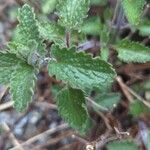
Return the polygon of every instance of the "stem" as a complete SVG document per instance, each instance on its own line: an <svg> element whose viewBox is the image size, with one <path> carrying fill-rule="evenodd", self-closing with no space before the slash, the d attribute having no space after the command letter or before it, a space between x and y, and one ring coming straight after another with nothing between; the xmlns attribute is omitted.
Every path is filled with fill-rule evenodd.
<svg viewBox="0 0 150 150"><path fill-rule="evenodd" d="M70 31L67 30L66 33L66 45L68 49L70 46L70 36L71 38L70 34L71 35Z"/></svg>
<svg viewBox="0 0 150 150"><path fill-rule="evenodd" d="M110 44L111 44L115 42L118 34L121 27L121 22L124 16L123 9L121 5L121 1L119 0L117 0L116 8L115 9L113 18L111 24L110 31L111 37L109 42L107 43ZM114 29L113 27L116 23L116 27Z"/></svg>

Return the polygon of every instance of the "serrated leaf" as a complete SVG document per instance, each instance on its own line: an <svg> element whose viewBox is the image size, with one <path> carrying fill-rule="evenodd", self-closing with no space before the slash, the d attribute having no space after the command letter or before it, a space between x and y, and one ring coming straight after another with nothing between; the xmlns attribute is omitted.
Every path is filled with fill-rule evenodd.
<svg viewBox="0 0 150 150"><path fill-rule="evenodd" d="M24 111L27 107L32 98L33 94L34 84L35 86L34 82L36 77L35 76L35 71L33 67L28 65L29 64L21 64L19 68L14 72L13 71L13 76L10 83L10 88L12 96L12 98L14 102L14 107L19 111Z"/></svg>
<svg viewBox="0 0 150 150"><path fill-rule="evenodd" d="M147 21L144 21L140 24L139 24L138 28L141 35L144 36L150 36L150 21L149 20L145 20Z"/></svg>
<svg viewBox="0 0 150 150"><path fill-rule="evenodd" d="M145 3L145 0L135 0L137 1L133 0L122 0L122 4L124 9L124 11L129 22L133 25L137 25L141 22L141 18Z"/></svg>
<svg viewBox="0 0 150 150"><path fill-rule="evenodd" d="M101 60L98 58L93 59L92 56L81 52L76 52L72 49L68 50L66 48L62 49L61 50L58 46L54 46L56 47L53 47L51 54L57 61L51 61L48 65L49 74L52 75L56 75L56 78L60 80L62 80L69 83L72 87L83 89L83 90L88 89L96 88L101 89L108 88L111 84L112 83L115 76L116 75L110 64L106 63L105 61Z"/></svg>
<svg viewBox="0 0 150 150"><path fill-rule="evenodd" d="M38 52L43 55L44 53L44 45L42 44L42 40L40 38L38 29L37 20L36 21L34 11L29 5L25 4L20 10L19 8L18 14L19 26L18 24L16 38L16 43L20 43L19 44L27 46L29 41L33 40L38 43Z"/></svg>
<svg viewBox="0 0 150 150"><path fill-rule="evenodd" d="M88 124L88 116L86 108L85 103L84 93L80 90L78 89L68 88L64 88L57 96L57 100L58 110L63 119L67 121L70 126L76 130L81 131L79 132L84 132L85 129L86 131L87 122Z"/></svg>
<svg viewBox="0 0 150 150"><path fill-rule="evenodd" d="M116 51L117 49L119 59L120 59L125 62L134 62L141 63L150 62L150 48L147 47L141 44L136 42L132 42L126 39L121 41L120 41L116 47Z"/></svg>
<svg viewBox="0 0 150 150"><path fill-rule="evenodd" d="M8 84L11 78L12 74L12 72L14 72L18 67L22 61L17 58L16 55L8 53L9 52L0 52L0 83L3 84Z"/></svg>
<svg viewBox="0 0 150 150"><path fill-rule="evenodd" d="M68 29L76 29L83 23L83 19L87 16L87 12L88 12L90 0L59 0L58 2L57 9L59 17L60 18L59 21L60 24Z"/></svg>
<svg viewBox="0 0 150 150"><path fill-rule="evenodd" d="M103 94L100 94L95 97L95 102L102 106L106 108L111 109L119 103L121 96L119 93L110 93L106 94L107 93Z"/></svg>
<svg viewBox="0 0 150 150"><path fill-rule="evenodd" d="M65 47L64 36L65 35L64 28L63 28L59 26L55 23L49 22L43 22L45 23L40 23L38 24L40 35L41 37L47 40L53 41L58 44L62 47Z"/></svg>
<svg viewBox="0 0 150 150"><path fill-rule="evenodd" d="M145 113L149 113L150 112L150 108L146 106L146 105L141 102L137 100L133 103L131 104L130 105L130 112L128 113L130 113L136 117L139 117L140 114Z"/></svg>
<svg viewBox="0 0 150 150"><path fill-rule="evenodd" d="M138 150L138 147L134 142L126 140L122 140L120 141L115 141L110 143L106 146L108 150Z"/></svg>
<svg viewBox="0 0 150 150"><path fill-rule="evenodd" d="M24 61L16 57L16 55L11 53L5 52L4 53L0 52L0 83L5 84L9 84L10 82L10 88L13 100L15 101L14 106L15 106L17 110L21 111L25 110L27 106L31 99L31 97L33 94L33 90L30 89L33 89L35 76L34 73L35 73L35 69Z"/></svg>

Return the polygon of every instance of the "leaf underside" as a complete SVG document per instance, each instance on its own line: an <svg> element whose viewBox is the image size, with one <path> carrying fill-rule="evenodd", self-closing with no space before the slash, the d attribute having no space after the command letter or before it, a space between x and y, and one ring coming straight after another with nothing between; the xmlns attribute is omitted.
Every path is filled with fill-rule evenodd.
<svg viewBox="0 0 150 150"><path fill-rule="evenodd" d="M84 94L81 90L77 89L70 88L66 88L62 90L61 90L57 96L57 100L58 110L63 119L68 122L71 127L79 131L83 132L85 129L87 125L88 120L88 116L87 111L85 105L85 101Z"/></svg>
<svg viewBox="0 0 150 150"><path fill-rule="evenodd" d="M111 84L112 83L115 76L116 75L114 71L110 65L104 61L99 59L100 58L93 59L90 55L80 52L81 53L76 52L72 49L68 50L65 48L60 50L58 46L54 46L56 47L53 47L51 54L57 61L51 61L48 65L49 74L52 75L56 75L56 78L60 80L62 80L69 83L72 87L77 88L84 89L82 90L96 88L101 89L108 88Z"/></svg>
<svg viewBox="0 0 150 150"><path fill-rule="evenodd" d="M136 42L132 42L126 39L121 41L120 41L118 45L116 47L116 51L117 49L119 59L120 59L125 62L134 62L141 63L150 62L150 48L146 47L145 46L141 44Z"/></svg>

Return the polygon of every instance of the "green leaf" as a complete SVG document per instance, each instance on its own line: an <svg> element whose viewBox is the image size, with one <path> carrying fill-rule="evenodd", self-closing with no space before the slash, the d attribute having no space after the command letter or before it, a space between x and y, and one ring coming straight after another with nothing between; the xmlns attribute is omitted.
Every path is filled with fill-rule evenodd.
<svg viewBox="0 0 150 150"><path fill-rule="evenodd" d="M81 131L79 132L84 132L87 128L88 118L88 114L86 109L85 102L84 94L81 90L77 89L70 88L66 88L62 90L61 90L57 96L57 100L58 110L63 119L67 122L68 122L69 125L76 130Z"/></svg>
<svg viewBox="0 0 150 150"><path fill-rule="evenodd" d="M35 76L35 71L33 67L28 65L29 64L22 63L14 73L13 71L13 76L10 82L10 88L12 96L12 98L14 102L14 107L19 111L24 111L27 107L32 98L33 94L33 91L35 83L34 82L36 77Z"/></svg>
<svg viewBox="0 0 150 150"><path fill-rule="evenodd" d="M9 52L3 52L5 53L0 52L0 83L5 84L9 84L10 82L10 88L13 100L14 100L14 106L15 106L17 110L21 111L25 110L33 94L33 89L35 77L35 69L33 69L33 67L28 65L28 64L20 59L17 58L15 54L7 53Z"/></svg>
<svg viewBox="0 0 150 150"><path fill-rule="evenodd" d="M134 142L125 140L120 140L122 141L115 141L110 143L106 146L108 150L138 150L138 147Z"/></svg>
<svg viewBox="0 0 150 150"><path fill-rule="evenodd" d="M76 52L72 49L68 50L66 48L62 49L61 50L58 46L54 46L52 50L51 55L58 61L51 61L48 66L49 74L52 75L56 75L56 78L67 82L73 87L83 89L83 90L88 89L96 88L101 89L108 88L111 84L112 83L115 76L116 75L114 70L112 69L111 65L102 60L101 60L98 58L92 58L91 55L86 54L82 52Z"/></svg>
<svg viewBox="0 0 150 150"><path fill-rule="evenodd" d="M141 44L136 42L132 42L126 39L121 41L120 41L116 47L117 52L118 50L118 55L119 59L120 59L125 62L134 62L141 63L150 62L150 48L146 47L145 46Z"/></svg>
<svg viewBox="0 0 150 150"><path fill-rule="evenodd" d="M58 14L60 19L59 18L59 22L60 24L68 29L76 29L83 23L83 19L87 16L87 14L89 7L90 0L59 0L57 7Z"/></svg>
<svg viewBox="0 0 150 150"><path fill-rule="evenodd" d="M118 104L121 98L121 95L118 93L111 93L105 94L107 93L103 94L100 94L95 97L95 102L102 106L106 108L111 109Z"/></svg>
<svg viewBox="0 0 150 150"><path fill-rule="evenodd" d="M133 25L137 25L141 22L141 18L145 3L145 0L122 0L122 4L124 9L124 11L129 22Z"/></svg>
<svg viewBox="0 0 150 150"><path fill-rule="evenodd" d="M23 45L27 46L29 41L34 40L38 43L38 51L40 54L44 54L44 45L42 44L42 40L40 38L38 29L37 20L36 22L34 11L29 5L25 4L20 10L19 8L18 15L19 24L17 30L17 35L16 35L17 37L15 42Z"/></svg>
<svg viewBox="0 0 150 150"><path fill-rule="evenodd" d="M140 32L141 35L144 36L150 36L150 21L149 20L145 20L147 21L144 21L140 24L139 24L138 28Z"/></svg>
<svg viewBox="0 0 150 150"><path fill-rule="evenodd" d="M141 102L137 100L135 102L130 105L130 112L128 113L130 113L136 117L139 117L140 114L145 113L149 113L150 112L150 108L146 106L146 105Z"/></svg>
<svg viewBox="0 0 150 150"><path fill-rule="evenodd" d="M65 35L64 28L63 28L59 26L55 23L49 22L42 22L44 23L40 23L38 24L40 35L41 37L47 40L53 41L58 44L62 47L65 47L64 37Z"/></svg>
<svg viewBox="0 0 150 150"><path fill-rule="evenodd" d="M3 52L0 52L0 83L3 84L8 84L10 81L12 75L12 71L13 73L18 67L19 66L21 65L19 64L23 62L17 58L16 55L9 53L5 51L6 52L1 53Z"/></svg>

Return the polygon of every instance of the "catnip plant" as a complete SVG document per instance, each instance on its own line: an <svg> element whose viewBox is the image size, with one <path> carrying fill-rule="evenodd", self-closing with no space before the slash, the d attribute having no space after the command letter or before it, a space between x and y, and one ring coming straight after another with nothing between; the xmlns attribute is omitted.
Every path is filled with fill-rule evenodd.
<svg viewBox="0 0 150 150"><path fill-rule="evenodd" d="M100 41L101 45L100 56L94 57L90 54L79 50L77 44L75 46L76 36L82 36L81 33L84 33L83 26L85 27L88 23L85 19L89 10L90 0L59 0L56 9L56 15L60 18L56 21L49 21L45 19L38 19L36 16L33 8L27 4L18 10L18 19L19 23L16 29L15 38L7 44L7 49L3 51L0 51L0 83L10 85L10 91L15 109L22 112L26 110L33 96L38 73L39 73L41 69L46 67L50 76L52 76L64 83L64 88L57 93L56 100L58 111L62 118L74 129L81 133L85 133L90 128L91 120L88 113L87 102L89 98L89 91L96 90L106 92L111 86L117 74L112 64L109 63L109 51L110 47L114 48L118 54L118 59L125 63L135 62L136 63L141 63L150 62L150 48L143 45L137 42L131 42L127 37L122 40L114 38L114 33L110 25L97 20L99 32L94 32L100 36ZM118 6L121 7L132 30L139 30L141 35L146 34L150 35L148 24L143 23L142 17L143 13L143 9L146 4L146 0L118 0ZM53 43L50 49L50 56L47 57L46 45L44 43L44 39ZM108 102L108 110L114 106L114 100L112 103ZM113 92L109 98L116 97ZM120 145L124 144L123 141ZM110 147L114 144L114 142Z"/></svg>

